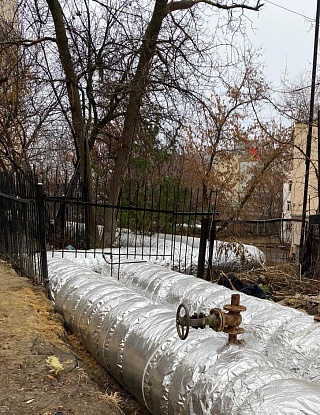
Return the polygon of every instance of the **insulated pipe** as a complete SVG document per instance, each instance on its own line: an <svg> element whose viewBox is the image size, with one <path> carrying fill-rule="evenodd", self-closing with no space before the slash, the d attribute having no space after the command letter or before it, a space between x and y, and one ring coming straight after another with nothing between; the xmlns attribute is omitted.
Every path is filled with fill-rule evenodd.
<svg viewBox="0 0 320 415"><path fill-rule="evenodd" d="M320 390L318 385L300 378L288 370L279 368L277 363L257 351L250 349L249 345L244 348L227 344L225 335L209 329L193 330L186 341L179 340L176 331L174 310L145 297L108 276L101 276L83 267L77 266L66 259L48 259L50 288L57 310L62 313L66 322L81 340L86 347L115 378L121 383L143 404L155 415L176 414L187 414L191 415L214 414L264 415L269 414L304 414L315 415L320 413Z"/></svg>
<svg viewBox="0 0 320 415"><path fill-rule="evenodd" d="M150 236L137 235L123 229L124 232L117 236L117 240L120 245L116 248L103 250L105 259L110 262L118 263L120 258L120 263L125 258L130 261L135 259L154 262L172 268L179 269L180 272L190 273L190 271L196 271L198 261L200 242L200 238L192 238L185 236L158 234ZM234 242L230 243L216 240L214 241L213 262L213 266L221 268L225 271L233 271L261 267L265 262L265 254L255 246L242 244ZM56 251L51 252L53 256L61 255L66 257L75 255L78 261L86 260L91 262L92 265L99 262L98 250L81 251L81 250L72 251L68 250ZM101 253L99 258L103 259ZM80 224L72 224L77 226Z"/></svg>
<svg viewBox="0 0 320 415"><path fill-rule="evenodd" d="M313 317L297 310L240 293L241 297L241 303L248 309L242 316L243 320L242 325L245 330L243 337L247 344L254 349L265 354L278 362L278 364L313 381L320 383L320 324L314 321ZM120 265L119 274L120 281L144 294L149 298L175 308L181 303L186 304L191 313L196 312L208 313L212 307L222 308L230 295L230 290L222 286L175 272L153 264L143 263L138 263L134 266L124 263Z"/></svg>
<svg viewBox="0 0 320 415"><path fill-rule="evenodd" d="M242 315L245 334L241 337L254 349L276 360L280 366L287 368L311 380L320 383L320 324L315 322L311 316L296 310L240 293L241 297L240 301L248 310ZM176 310L180 303L186 304L191 314L201 312L208 313L212 307L222 308L225 303L229 302L230 290L222 286L179 273L154 264L137 262L135 264L124 261L119 268L119 272L113 268L113 274L118 275L122 282L151 299ZM74 253L70 252L68 257L77 263L80 263L103 274L110 275L110 265L106 263L102 257L90 255L85 256L78 254L76 259Z"/></svg>

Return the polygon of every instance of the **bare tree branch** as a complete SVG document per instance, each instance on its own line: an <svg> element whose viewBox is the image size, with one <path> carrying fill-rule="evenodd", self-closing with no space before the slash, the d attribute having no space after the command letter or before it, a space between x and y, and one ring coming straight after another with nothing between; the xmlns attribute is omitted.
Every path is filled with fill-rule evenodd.
<svg viewBox="0 0 320 415"><path fill-rule="evenodd" d="M218 2L213 1L209 0L183 0L179 1L171 1L167 6L167 14L171 13L178 10L189 9L197 4L202 3L218 8L227 10L239 8L244 9L250 10L257 11L265 4L260 4L260 0L258 0L255 6L250 6L243 3L234 3L230 5L224 5Z"/></svg>
<svg viewBox="0 0 320 415"><path fill-rule="evenodd" d="M13 45L24 46L28 47L47 41L56 42L56 38L50 37L43 37L41 38L32 40L26 39L19 39L7 41L0 41L0 45Z"/></svg>

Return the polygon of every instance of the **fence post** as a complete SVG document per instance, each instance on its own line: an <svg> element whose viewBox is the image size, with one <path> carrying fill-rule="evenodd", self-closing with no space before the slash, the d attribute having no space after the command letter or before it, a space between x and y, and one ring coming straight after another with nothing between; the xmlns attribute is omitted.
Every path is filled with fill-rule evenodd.
<svg viewBox="0 0 320 415"><path fill-rule="evenodd" d="M66 204L63 200L60 205L60 244L60 248L64 249L65 239L65 235L66 217Z"/></svg>
<svg viewBox="0 0 320 415"><path fill-rule="evenodd" d="M45 210L45 196L43 192L43 187L42 183L38 183L37 186L37 201L36 199L37 204L38 216L39 236L40 254L40 261L42 281L44 285L46 293L49 298L49 286L48 269L47 262L46 239L46 234L45 215L46 217Z"/></svg>
<svg viewBox="0 0 320 415"><path fill-rule="evenodd" d="M208 219L209 218L205 217L201 219L201 229L200 242L199 251L198 262L197 277L199 278L203 278L204 274L205 259L206 251L206 247L208 236Z"/></svg>
<svg viewBox="0 0 320 415"><path fill-rule="evenodd" d="M212 218L210 229L209 238L209 246L208 265L206 279L209 281L213 280L212 279L212 266L213 256L214 242L216 238L216 228L215 213L213 213Z"/></svg>

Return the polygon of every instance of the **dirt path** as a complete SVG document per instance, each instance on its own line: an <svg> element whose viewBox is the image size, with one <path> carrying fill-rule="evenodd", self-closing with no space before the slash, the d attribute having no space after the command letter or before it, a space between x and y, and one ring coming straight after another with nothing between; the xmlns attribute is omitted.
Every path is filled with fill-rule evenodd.
<svg viewBox="0 0 320 415"><path fill-rule="evenodd" d="M122 389L92 357L85 350L76 339L65 331L61 316L54 312L52 304L45 296L41 288L33 286L28 279L17 275L5 262L0 261L0 414L15 415L115 415L123 414L128 415L145 415L149 414L132 396ZM59 374L51 373L46 361L49 356L56 356L65 368Z"/></svg>

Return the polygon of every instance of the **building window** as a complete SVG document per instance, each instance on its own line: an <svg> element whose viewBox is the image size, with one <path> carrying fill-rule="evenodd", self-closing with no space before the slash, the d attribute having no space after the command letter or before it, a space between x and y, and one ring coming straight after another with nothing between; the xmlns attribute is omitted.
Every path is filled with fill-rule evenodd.
<svg viewBox="0 0 320 415"><path fill-rule="evenodd" d="M291 201L287 201L287 211L291 211Z"/></svg>

